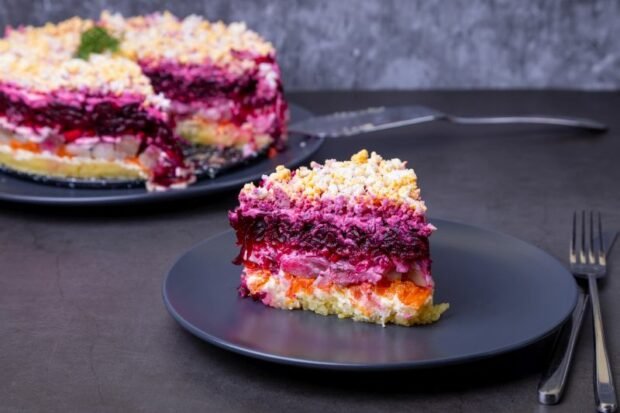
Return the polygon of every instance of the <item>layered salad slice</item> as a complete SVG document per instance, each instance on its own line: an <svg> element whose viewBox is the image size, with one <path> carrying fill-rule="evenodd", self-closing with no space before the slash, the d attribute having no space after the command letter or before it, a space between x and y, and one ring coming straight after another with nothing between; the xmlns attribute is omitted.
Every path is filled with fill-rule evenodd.
<svg viewBox="0 0 620 413"><path fill-rule="evenodd" d="M268 306L284 309L306 309L325 315L334 314L339 317L382 324L393 323L407 326L435 322L447 308L447 304L433 305L434 284L432 280L428 238L435 228L425 219L426 207L420 196L415 173L398 159L385 160L377 154L363 150L347 161L327 160L324 165L313 163L310 168L303 167L293 172L281 166L258 185L246 184L239 195L240 206L229 213L230 222L236 233L241 250L235 262L243 266L240 290L241 294L261 301Z"/></svg>
<svg viewBox="0 0 620 413"><path fill-rule="evenodd" d="M212 147L238 158L246 158L254 156L270 147L282 146L286 134L287 108L283 95L280 73L273 46L241 23L224 24L220 22L211 23L195 15L180 20L169 13L160 13L126 19L117 14L102 13L101 24L116 36L123 39L119 49L121 53L139 64L143 72L150 80L155 92L164 94L171 102L170 113L174 120L176 133L196 145Z"/></svg>
<svg viewBox="0 0 620 413"><path fill-rule="evenodd" d="M4 168L35 176L81 180L102 179L111 181L146 180L151 189L184 186L193 179L172 129L166 112L169 102L162 96L155 93L149 80L135 62L115 55L112 50L90 55L85 58L77 56L85 36L90 36L94 47L107 37L98 33L94 21L74 18L55 25L51 23L39 28L29 27L7 30L5 37L0 40L0 163Z"/></svg>

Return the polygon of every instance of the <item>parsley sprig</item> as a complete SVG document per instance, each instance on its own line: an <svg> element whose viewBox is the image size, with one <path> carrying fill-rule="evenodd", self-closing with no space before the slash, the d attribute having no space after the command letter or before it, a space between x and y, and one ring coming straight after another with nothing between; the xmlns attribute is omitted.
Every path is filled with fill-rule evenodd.
<svg viewBox="0 0 620 413"><path fill-rule="evenodd" d="M118 51L119 45L120 43L118 39L110 35L103 27L96 26L87 30L81 34L81 39L80 44L75 54L75 57L87 60L92 53L101 53L107 50L114 52Z"/></svg>

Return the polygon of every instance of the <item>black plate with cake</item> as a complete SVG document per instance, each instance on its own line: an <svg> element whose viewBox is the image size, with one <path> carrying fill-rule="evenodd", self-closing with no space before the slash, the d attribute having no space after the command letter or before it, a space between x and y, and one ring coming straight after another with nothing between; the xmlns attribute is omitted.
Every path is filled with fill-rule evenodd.
<svg viewBox="0 0 620 413"><path fill-rule="evenodd" d="M239 206L228 214L234 232L228 232L207 240L188 251L172 267L163 285L164 302L171 315L187 330L210 343L241 354L275 362L311 367L341 369L384 369L429 367L470 361L522 348L555 331L570 315L578 296L574 278L557 260L533 246L509 236L463 224L428 217L415 172L398 159L386 159L363 150L346 161L329 160L293 170L281 167L257 184L245 184L239 196Z"/></svg>

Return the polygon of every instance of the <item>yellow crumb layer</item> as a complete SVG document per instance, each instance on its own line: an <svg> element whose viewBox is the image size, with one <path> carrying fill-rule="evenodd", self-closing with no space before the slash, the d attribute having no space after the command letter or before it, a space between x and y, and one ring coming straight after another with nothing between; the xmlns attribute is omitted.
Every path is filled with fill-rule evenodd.
<svg viewBox="0 0 620 413"><path fill-rule="evenodd" d="M145 175L139 166L129 162L124 162L54 156L49 154L39 154L22 150L15 150L4 145L0 145L0 164L12 170L21 172L49 177L93 179L97 178L114 179L144 179Z"/></svg>
<svg viewBox="0 0 620 413"><path fill-rule="evenodd" d="M233 73L239 74L258 69L254 57L271 55L275 53L273 46L242 23L210 22L195 14L181 19L168 12L125 18L121 15L103 11L98 21L76 17L57 23L47 23L40 27L28 26L8 30L6 35L0 39L0 80L27 88L31 91L46 92L59 89L76 90L92 89L105 93L138 93L148 98L146 102L158 106L169 104L160 97L156 98L150 82L138 65L137 61L162 62L174 62L182 64L213 64L225 67ZM121 42L117 52L106 51L100 54L92 54L87 61L74 57L83 33L94 26L102 26ZM237 53L248 51L247 56Z"/></svg>
<svg viewBox="0 0 620 413"><path fill-rule="evenodd" d="M292 198L323 199L332 199L342 196L355 201L379 202L383 200L388 200L405 205L416 210L420 213L424 213L426 209L424 202L420 199L420 191L417 185L417 177L414 170L406 167L406 163L398 159L384 159L376 153L369 154L367 150L363 150L352 156L349 161L326 160L323 165L313 162L310 167L299 167L294 174L284 166L278 166L275 172L266 177L264 188L258 188L252 183L246 184L242 191L248 193L264 191L273 192L281 190Z"/></svg>
<svg viewBox="0 0 620 413"><path fill-rule="evenodd" d="M240 51L250 51L256 55L268 55L274 53L274 47L253 31L247 29L245 23L232 23L228 25L221 22L210 22L197 15L191 15L181 19L168 12L125 18L121 14L104 11L101 15L100 23L118 37L122 39L121 52L131 59L160 61L173 59L182 63L202 64L207 61L241 70L252 69L255 65L252 59L241 59L234 53Z"/></svg>
<svg viewBox="0 0 620 413"><path fill-rule="evenodd" d="M0 39L0 80L29 88L30 90L42 92L60 89L79 90L93 88L104 93L122 94L128 92L138 93L148 97L155 95L150 82L136 62L110 53L94 54L87 60L75 58L74 54L80 43L81 33L95 25L93 21L76 17L57 24L48 23L41 27L28 26L18 30L11 30L5 38ZM158 101L154 98L153 103Z"/></svg>
<svg viewBox="0 0 620 413"><path fill-rule="evenodd" d="M298 309L308 310L323 315L336 315L340 318L351 318L356 321L370 322L384 325L390 323L406 326L434 323L448 309L449 304L433 304L433 287L419 287L409 281L395 281L387 286L377 286L369 284L363 284L359 286L346 287L333 284L327 285L318 279L296 277L286 274L274 275L267 271L245 269L245 282L250 294L263 297L262 302L272 307L289 310Z"/></svg>

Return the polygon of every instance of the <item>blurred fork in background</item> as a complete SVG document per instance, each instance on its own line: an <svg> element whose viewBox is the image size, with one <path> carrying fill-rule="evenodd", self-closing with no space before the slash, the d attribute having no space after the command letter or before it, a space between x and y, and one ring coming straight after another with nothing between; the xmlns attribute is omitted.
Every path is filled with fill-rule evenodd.
<svg viewBox="0 0 620 413"><path fill-rule="evenodd" d="M551 117L538 115L522 116L478 117L463 117L451 115L425 106L394 106L392 107L378 107L355 111L340 112L321 116L315 116L290 125L288 129L290 133L326 138L335 138L394 128L432 121L444 121L462 124L532 124L567 127L580 129L592 133L603 133L609 128L602 123L589 119L562 117Z"/></svg>

